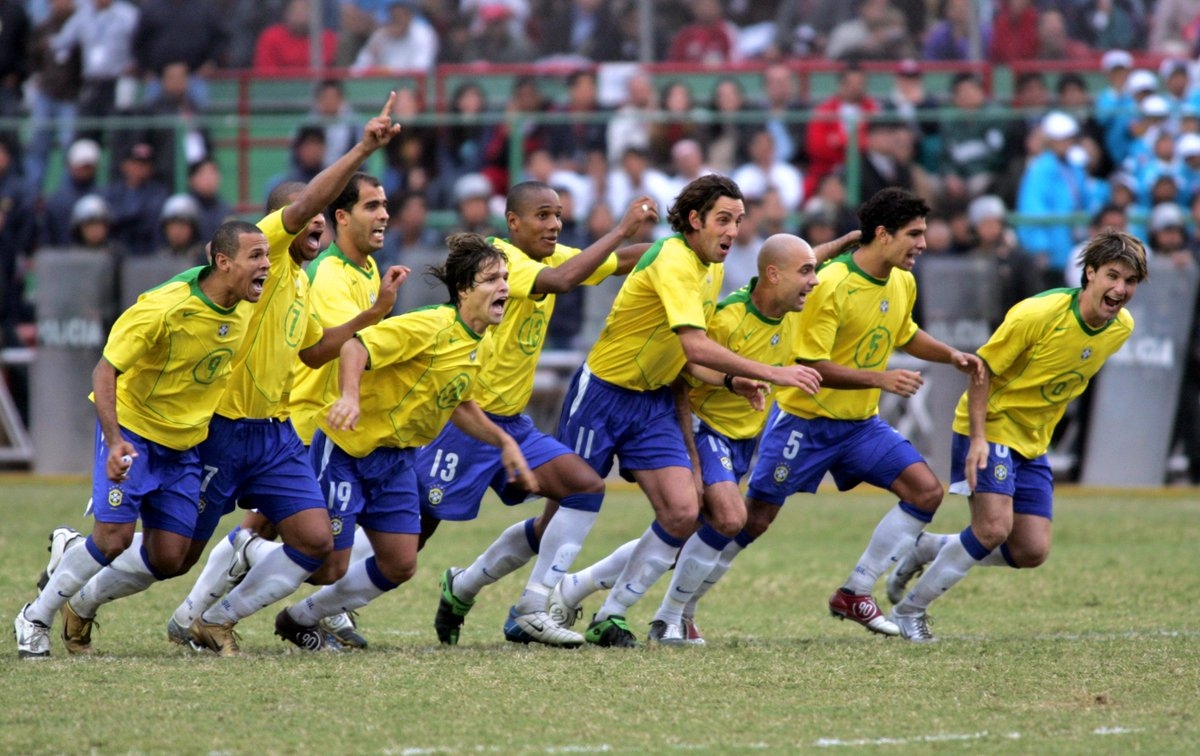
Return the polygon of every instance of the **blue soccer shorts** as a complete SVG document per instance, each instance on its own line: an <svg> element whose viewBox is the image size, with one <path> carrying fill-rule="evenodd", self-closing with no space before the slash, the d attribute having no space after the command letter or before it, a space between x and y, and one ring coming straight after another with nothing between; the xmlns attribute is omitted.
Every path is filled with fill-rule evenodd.
<svg viewBox="0 0 1200 756"><path fill-rule="evenodd" d="M693 436L699 459L703 484L707 486L722 482L730 482L737 486L749 471L758 442L757 438L747 439L731 439L712 429L693 415Z"/></svg>
<svg viewBox="0 0 1200 756"><path fill-rule="evenodd" d="M320 489L329 492L327 503L333 532L335 552L352 547L356 523L367 530L387 533L420 534L420 515L417 494L417 482L414 468L415 448L380 447L361 459L353 457L341 449L321 431L317 429L309 452Z"/></svg>
<svg viewBox="0 0 1200 756"><path fill-rule="evenodd" d="M198 506L201 475L199 457L196 447L179 451L148 440L125 428L121 429L123 437L136 448L137 454L124 481L115 484L108 479L106 469L108 450L98 420L95 429L92 500L92 511L96 521L113 524L136 522L140 516L144 528L159 529L193 539L198 519Z"/></svg>
<svg viewBox="0 0 1200 756"><path fill-rule="evenodd" d="M1001 444L989 443L989 454L986 468L977 471L975 492L1000 494L1012 499L1014 512L1053 519L1053 473L1045 454L1030 460ZM951 459L951 483L949 491L954 494L970 495L971 491L965 477L965 466L971 440L965 435L954 433L952 438Z"/></svg>

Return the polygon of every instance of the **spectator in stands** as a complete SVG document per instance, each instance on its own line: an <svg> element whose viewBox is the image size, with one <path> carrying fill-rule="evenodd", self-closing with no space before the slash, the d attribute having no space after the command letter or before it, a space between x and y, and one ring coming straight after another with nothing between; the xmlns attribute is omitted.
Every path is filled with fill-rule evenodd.
<svg viewBox="0 0 1200 756"><path fill-rule="evenodd" d="M595 71L590 70L576 70L567 77L567 101L554 107L553 113L572 117L569 122L553 124L547 127L548 146L552 156L564 167L579 171L584 168L587 153L595 150L606 151L607 123L594 118L604 112L597 100L597 83Z"/></svg>
<svg viewBox="0 0 1200 756"><path fill-rule="evenodd" d="M425 193L429 190L436 176L437 164L437 133L435 127L414 124L418 115L425 111L423 96L417 87L397 88L392 116L399 122L405 125L400 134L390 140L383 150L386 164L382 179L386 192L393 194L405 191Z"/></svg>
<svg viewBox="0 0 1200 756"><path fill-rule="evenodd" d="M721 0L694 0L690 6L694 21L680 29L672 38L667 56L667 61L707 64L725 63L737 60L736 43L736 29L724 16Z"/></svg>
<svg viewBox="0 0 1200 756"><path fill-rule="evenodd" d="M436 207L448 207L452 204L451 197L453 184L462 175L482 170L484 153L489 141L490 125L483 123L481 117L487 109L487 102L482 88L472 80L458 84L451 97L448 114L456 119L439 130L437 153L437 179L435 188L430 198Z"/></svg>
<svg viewBox="0 0 1200 756"><path fill-rule="evenodd" d="M823 177L817 184L814 196L807 200L804 206L804 212L811 212L812 207L819 207L831 214L836 237L859 228L859 222L854 208L861 204L858 197L853 200L849 197L844 177L843 170L839 168ZM813 200L821 201L813 205Z"/></svg>
<svg viewBox="0 0 1200 756"><path fill-rule="evenodd" d="M1158 94L1151 94L1140 100L1138 104L1139 117L1129 126L1129 133L1132 138L1128 153L1122 167L1133 175L1145 187L1144 177L1149 166L1155 160L1156 144L1161 136L1170 136L1169 125L1170 108L1165 98Z"/></svg>
<svg viewBox="0 0 1200 756"><path fill-rule="evenodd" d="M31 191L36 196L41 196L44 177L50 152L56 140L60 149L66 150L73 138L81 82L80 73L80 59L78 48L61 61L51 50L51 39L60 32L74 12L74 0L50 0L47 18L35 27L30 39L29 62L32 72L32 81L30 105L30 140L24 158L24 173Z"/></svg>
<svg viewBox="0 0 1200 756"><path fill-rule="evenodd" d="M182 159L184 166L212 156L214 148L210 133L203 123L201 109L190 93L188 68L186 63L179 61L163 66L157 97L130 108L121 110L121 115L144 116L137 122L153 124L148 126L137 125L130 129L121 129L113 133L113 150L121 155L131 143L142 142L149 143L154 150L155 158L154 176L168 186L174 186L177 173L177 161Z"/></svg>
<svg viewBox="0 0 1200 756"><path fill-rule="evenodd" d="M1178 137L1175 148L1175 152L1180 162L1179 173L1182 182L1181 195L1182 204L1191 206L1200 191L1200 134L1192 133L1185 133Z"/></svg>
<svg viewBox="0 0 1200 756"><path fill-rule="evenodd" d="M967 217L976 242L970 254L995 261L997 265L996 273L999 291L1001 318L1012 305L1041 291L1043 282L1034 259L1019 246L1016 236L1006 225L1007 209L1002 199L995 195L984 195L974 199L967 208ZM988 324L993 328L1000 326L998 321Z"/></svg>
<svg viewBox="0 0 1200 756"><path fill-rule="evenodd" d="M914 57L914 46L909 36L904 17L886 0L863 0L859 8L858 16L835 27L830 34L825 50L827 57L842 60L897 60Z"/></svg>
<svg viewBox="0 0 1200 756"><path fill-rule="evenodd" d="M124 0L94 0L89 4L80 4L61 30L51 41L51 48L60 62L66 61L78 48L82 63L82 84L79 97L78 116L88 122L83 124L76 136L85 136L103 144L102 128L93 120L114 115L119 107L132 105L132 92L126 96L124 83L118 98L118 81L123 80L132 83L135 64L131 45L139 17L138 8Z"/></svg>
<svg viewBox="0 0 1200 756"><path fill-rule="evenodd" d="M437 32L420 14L420 4L415 0L387 0L387 21L371 34L355 59L352 68L353 73L371 73L417 71L427 72L431 71L437 58L439 42Z"/></svg>
<svg viewBox="0 0 1200 756"><path fill-rule="evenodd" d="M293 136L289 153L289 165L288 170L269 179L265 188L264 197L268 197L274 188L285 181L294 181L306 184L310 181L323 169L326 150L325 130L322 126L313 124L303 124Z"/></svg>
<svg viewBox="0 0 1200 756"><path fill-rule="evenodd" d="M490 180L495 188L507 188L509 184L510 144L511 138L509 122L501 122L489 131L489 140L484 150L482 171ZM548 105L537 84L537 79L531 76L521 76L515 81L506 106L506 113L512 115L524 113L534 114L541 113L548 109ZM541 124L523 123L521 127L521 154L527 154L536 148L548 148L549 143L547 126Z"/></svg>
<svg viewBox="0 0 1200 756"><path fill-rule="evenodd" d="M306 123L323 126L325 133L325 154L323 162L325 166L331 165L337 158L345 154L357 142L361 129L361 120L346 97L344 85L340 79L329 78L318 82L314 88L312 105L306 119Z"/></svg>
<svg viewBox="0 0 1200 756"><path fill-rule="evenodd" d="M1001 121L1004 132L1002 167L991 190L1005 198L1011 198L1015 202L1017 188L1029 161L1041 151L1041 143L1035 137L1045 114L1051 109L1052 99L1044 74L1039 71L1024 71L1017 75L1012 98L1007 105L1015 113Z"/></svg>
<svg viewBox="0 0 1200 756"><path fill-rule="evenodd" d="M257 40L254 56L253 67L257 73L298 73L308 71L311 67L310 26L312 22L310 0L290 0L285 8L282 20L264 29ZM319 57L323 66L328 67L333 64L337 41L336 32L322 28L320 35L322 49Z"/></svg>
<svg viewBox="0 0 1200 756"><path fill-rule="evenodd" d="M1038 24L1038 11L1032 0L998 0L988 56L991 61L997 63L1008 63L1036 59L1038 48L1037 30Z"/></svg>
<svg viewBox="0 0 1200 756"><path fill-rule="evenodd" d="M444 235L428 226L428 203L423 193L405 192L388 201L392 208L382 248L373 255L377 265L406 265L414 271L424 271L429 264L441 264L445 257ZM439 292L437 288L430 286L423 275L413 275L399 293L393 311L398 314L425 305L444 302L444 288Z"/></svg>
<svg viewBox="0 0 1200 756"><path fill-rule="evenodd" d="M1105 146L1105 132L1094 115L1095 109L1086 79L1076 72L1070 71L1060 75L1055 87L1056 98L1055 109L1065 112L1075 118L1080 125L1082 137L1090 143L1094 143L1098 150L1098 158L1094 171L1094 175L1107 177L1116 167Z"/></svg>
<svg viewBox="0 0 1200 756"><path fill-rule="evenodd" d="M502 235L493 222L490 204L494 194L493 187L487 176L481 173L472 173L461 176L455 184L454 192L457 214L455 231L466 231L478 233L484 236Z"/></svg>
<svg viewBox="0 0 1200 756"><path fill-rule="evenodd" d="M577 213L577 219L585 218L596 198L592 184L586 175L569 167L559 167L547 149L539 148L529 153L526 157L522 181L529 180L538 181L553 187L561 187L572 193L570 207L564 204L564 221L570 211Z"/></svg>
<svg viewBox="0 0 1200 756"><path fill-rule="evenodd" d="M1151 15L1147 9L1149 4L1138 0L1079 0L1074 3L1071 26L1078 30L1077 37L1094 49L1105 50L1115 48L1129 49L1140 46L1146 26L1147 17Z"/></svg>
<svg viewBox="0 0 1200 756"><path fill-rule="evenodd" d="M200 109L208 106L207 76L218 67L227 55L228 34L215 0L143 0L132 44L136 61L145 85L143 99L149 101L157 99L166 67L181 61L186 65L189 86L188 94Z"/></svg>
<svg viewBox="0 0 1200 756"><path fill-rule="evenodd" d="M1118 125L1134 107L1133 97L1126 87L1133 65L1133 57L1123 49L1115 49L1105 52L1101 59L1101 66L1105 74L1107 84L1096 96L1094 112L1096 120L1104 131L1104 144L1112 159L1119 164L1123 150L1120 142L1113 142L1118 129Z"/></svg>
<svg viewBox="0 0 1200 756"><path fill-rule="evenodd" d="M1039 17L1037 35L1038 41L1037 60L1063 60L1083 62L1094 60L1095 52L1083 42L1069 36L1063 13L1056 10L1044 10Z"/></svg>
<svg viewBox="0 0 1200 756"><path fill-rule="evenodd" d="M756 130L755 123L742 117L748 114L749 110L742 85L737 78L723 77L714 86L711 106L712 120L708 128L706 150L710 164L719 172L730 173L736 165L745 160L750 139ZM623 206L616 206L615 212Z"/></svg>
<svg viewBox="0 0 1200 756"><path fill-rule="evenodd" d="M473 31L469 47L465 51L465 62L514 63L522 63L531 62L536 56L536 50L522 28L512 23L514 13L510 7L500 2L488 2L479 6L478 12L479 28Z"/></svg>
<svg viewBox="0 0 1200 756"><path fill-rule="evenodd" d="M748 149L749 160L735 170L731 177L738 185L746 197L760 197L769 189L776 190L783 205L788 213L798 212L803 200L803 176L798 168L778 158L773 135L767 130L757 131L751 138Z"/></svg>
<svg viewBox="0 0 1200 756"><path fill-rule="evenodd" d="M1200 17L1200 0L1158 0L1154 7L1148 44L1149 52L1167 55L1195 55L1197 21Z"/></svg>
<svg viewBox="0 0 1200 756"><path fill-rule="evenodd" d="M607 149L607 156L610 162L616 162L627 147L632 146L646 150L650 149L652 122L651 115L657 111L657 97L652 80L646 73L636 70L628 78L625 85L626 99L616 110L608 122L605 138Z"/></svg>
<svg viewBox="0 0 1200 756"><path fill-rule="evenodd" d="M331 25L326 18L325 28L337 28L338 44L335 59L337 66L348 67L353 63L371 35L386 21L386 7L389 0L326 0L324 6L335 8L337 23Z"/></svg>
<svg viewBox="0 0 1200 756"><path fill-rule="evenodd" d="M1020 213L1034 216L1078 213L1085 209L1086 176L1082 167L1067 159L1068 152L1073 145L1079 130L1076 120L1065 113L1051 112L1044 117L1040 127L1045 149L1026 168L1019 187L1017 209ZM1075 229L1069 222L1045 225L1024 225L1018 233L1023 247L1038 258L1047 288L1058 286L1069 260L1069 253L1077 241Z"/></svg>
<svg viewBox="0 0 1200 756"><path fill-rule="evenodd" d="M80 198L72 208L67 229L68 237L68 245L91 250L102 250L117 253L120 258L127 250L112 238L112 227L113 219L111 209L103 197L95 194L89 194Z"/></svg>
<svg viewBox="0 0 1200 756"><path fill-rule="evenodd" d="M943 118L939 128L943 148L940 174L943 196L946 200L962 204L988 191L994 182L996 173L1003 167L1005 154L1005 137L1002 125L1003 119L997 109L987 103L982 80L975 73L964 72L954 75L951 86L952 114Z"/></svg>
<svg viewBox="0 0 1200 756"><path fill-rule="evenodd" d="M930 28L925 38L922 55L925 60L962 61L971 59L970 47L972 32L972 20L979 24L979 35L982 52L989 50L991 39L991 24L985 19L976 20L972 18L971 4L974 0L941 0L938 15L940 20Z"/></svg>
<svg viewBox="0 0 1200 756"><path fill-rule="evenodd" d="M639 18L638 4L642 0L611 0L614 5L613 13L617 20L617 29L618 33L616 61L640 62L644 59L641 50L644 39ZM649 31L650 59L656 61L665 60L670 39L665 31L667 25L661 24ZM680 28L671 25L671 29Z"/></svg>
<svg viewBox="0 0 1200 756"><path fill-rule="evenodd" d="M249 68L253 65L254 55L258 40L264 30L284 17L288 0L256 0L249 2L238 0L218 0L224 5L225 11L224 15L228 17L229 49L228 55L230 68ZM326 0L322 3L322 27L326 29L338 29L339 17L344 6L355 3ZM341 66L353 62L353 52L347 60L338 62ZM365 33L358 46L366 39Z"/></svg>
<svg viewBox="0 0 1200 756"><path fill-rule="evenodd" d="M154 250L157 238L157 227L162 207L170 192L167 186L154 177L154 148L148 143L140 142L130 146L125 152L120 162L120 177L104 191L103 196L111 208L113 220L113 238L126 248L131 256L150 255Z"/></svg>
<svg viewBox="0 0 1200 756"><path fill-rule="evenodd" d="M611 3L604 0L571 0L562 2L548 3L547 14L539 16L539 51L541 56L564 55L573 55L599 62L621 60L620 33L617 19L610 10Z"/></svg>
<svg viewBox="0 0 1200 756"><path fill-rule="evenodd" d="M19 115L23 98L22 85L30 73L28 54L32 30L29 16L20 0L0 0L0 119L12 118Z"/></svg>
<svg viewBox="0 0 1200 756"><path fill-rule="evenodd" d="M817 182L835 168L844 162L849 139L845 124L852 118L858 121L858 144L864 144L866 135L866 120L880 111L878 103L867 94L867 76L856 64L848 64L838 75L837 91L814 109L807 130L807 152L809 159L806 188L806 195L810 194Z"/></svg>
<svg viewBox="0 0 1200 756"><path fill-rule="evenodd" d="M911 133L915 152L915 161L928 170L936 170L940 159L939 120L930 113L942 107L938 99L926 91L921 67L916 61L909 59L900 62L896 70L891 90L882 103L884 111L898 118ZM864 192L864 196L869 197L873 195Z"/></svg>
<svg viewBox="0 0 1200 756"><path fill-rule="evenodd" d="M1165 97L1170 108L1170 129L1174 132L1178 132L1178 122L1183 106L1189 102L1189 65L1186 60L1175 58L1167 58L1160 62L1158 73L1159 79L1162 85L1160 94Z"/></svg>
<svg viewBox="0 0 1200 756"><path fill-rule="evenodd" d="M661 109L669 118L650 123L650 152L653 162L657 165L666 165L671 159L671 153L674 145L681 140L689 139L703 141L704 136L698 123L691 91L685 83L676 81L667 84L661 91Z"/></svg>
<svg viewBox="0 0 1200 756"><path fill-rule="evenodd" d="M40 225L40 242L41 246L58 247L67 244L69 240L71 210L80 198L97 191L97 173L101 150L98 144L90 139L79 139L68 148L66 156L66 177L44 202Z"/></svg>
<svg viewBox="0 0 1200 756"><path fill-rule="evenodd" d="M234 216L233 207L220 196L221 173L216 160L209 157L193 163L188 167L187 191L196 203L198 211L198 235L204 241L210 240L220 224Z"/></svg>
<svg viewBox="0 0 1200 756"><path fill-rule="evenodd" d="M33 199L16 167L16 157L10 136L0 134L0 330L0 347L31 345L32 308L25 296L25 276L35 247L36 233Z"/></svg>
<svg viewBox="0 0 1200 756"><path fill-rule="evenodd" d="M641 195L648 195L655 198L659 208L664 207L674 199L673 186L667 176L661 171L651 166L648 153L635 147L626 149L618 165L614 166L609 170L607 180L607 191L603 197L615 217L619 217L635 198Z"/></svg>
<svg viewBox="0 0 1200 756"><path fill-rule="evenodd" d="M181 193L170 196L163 205L159 219L159 225L162 243L154 254L179 261L181 270L208 262L205 247L207 240L199 235L199 221L200 217L198 204L190 195Z"/></svg>
<svg viewBox="0 0 1200 756"><path fill-rule="evenodd" d="M766 66L762 76L763 100L760 106L765 112L765 127L774 137L778 158L786 162L799 165L806 161L804 154L804 121L795 117L797 113L804 111L809 106L797 96L795 78L792 69L784 63L774 63Z"/></svg>
<svg viewBox="0 0 1200 756"><path fill-rule="evenodd" d="M1142 68L1129 73L1124 85L1123 96L1103 99L1097 106L1097 115L1108 123L1105 128L1105 145L1115 163L1123 166L1132 151L1135 142L1141 134L1138 123L1141 118L1140 105L1143 100L1157 92L1158 82L1154 73Z"/></svg>
<svg viewBox="0 0 1200 756"><path fill-rule="evenodd" d="M911 137L903 123L882 115L868 122L867 135L860 160L859 188L860 196L869 198L882 189L893 185L914 192L915 187L911 166L904 158L900 140Z"/></svg>

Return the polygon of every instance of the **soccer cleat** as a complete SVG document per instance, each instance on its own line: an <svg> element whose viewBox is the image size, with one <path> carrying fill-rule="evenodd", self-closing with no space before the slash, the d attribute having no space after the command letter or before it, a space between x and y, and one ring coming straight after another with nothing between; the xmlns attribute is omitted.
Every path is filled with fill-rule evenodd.
<svg viewBox="0 0 1200 756"><path fill-rule="evenodd" d="M22 659L33 659L48 658L50 653L49 627L40 622L27 619L24 612L30 607L27 603L20 611L14 621L14 629L18 650L18 657Z"/></svg>
<svg viewBox="0 0 1200 756"><path fill-rule="evenodd" d="M250 567L246 551L247 546L258 536L252 531L243 528L239 528L232 543L233 551L227 571L230 589L242 582Z"/></svg>
<svg viewBox="0 0 1200 756"><path fill-rule="evenodd" d="M78 615L68 601L64 603L60 609L63 625L61 634L66 649L70 655L83 655L95 653L91 643L91 633L95 618L85 618Z"/></svg>
<svg viewBox="0 0 1200 756"><path fill-rule="evenodd" d="M309 651L317 651L322 649L325 643L322 632L318 626L304 626L295 621L284 608L277 615L275 621L275 634L285 640L289 641L302 649Z"/></svg>
<svg viewBox="0 0 1200 756"><path fill-rule="evenodd" d="M474 605L474 600L464 602L455 596L453 592L453 579L464 571L460 568L450 567L442 574L440 582L441 593L434 623L434 627L440 643L447 645L457 645L460 631L466 615Z"/></svg>
<svg viewBox="0 0 1200 756"><path fill-rule="evenodd" d="M617 615L611 615L603 620L593 619L584 636L588 643L604 647L633 648L637 646L636 637L629 629L624 617Z"/></svg>
<svg viewBox="0 0 1200 756"><path fill-rule="evenodd" d="M892 636L899 634L899 629L880 612L872 596L868 594L864 595L851 594L844 589L839 589L829 598L829 610L832 615L844 620L848 619L861 625L871 632Z"/></svg>
<svg viewBox="0 0 1200 756"><path fill-rule="evenodd" d="M932 643L938 640L930 631L928 625L928 616L925 612L915 615L900 614L894 608L891 613L891 619L898 628L901 637L916 643Z"/></svg>
<svg viewBox="0 0 1200 756"><path fill-rule="evenodd" d="M197 617L188 629L188 633L195 647L209 649L224 657L230 657L242 655L238 643L238 636L235 630L235 622L212 624L204 622L202 617Z"/></svg>
<svg viewBox="0 0 1200 756"><path fill-rule="evenodd" d="M687 641L681 624L668 623L663 620L655 619L650 624L650 628L647 637L647 642L651 644L672 645L685 645Z"/></svg>
<svg viewBox="0 0 1200 756"><path fill-rule="evenodd" d="M692 645L705 645L706 642L700 630L696 624L694 618L684 615L681 622L685 640L686 643Z"/></svg>
<svg viewBox="0 0 1200 756"><path fill-rule="evenodd" d="M894 605L899 603L903 600L908 584L923 573L926 564L919 559L917 546L922 534L907 547L901 555L895 567L888 577L886 583L887 595L890 602Z"/></svg>
<svg viewBox="0 0 1200 756"><path fill-rule="evenodd" d="M318 627L326 633L326 646L331 637L337 647L352 649L366 649L368 645L367 639L358 632L354 612L344 612L319 620Z"/></svg>
<svg viewBox="0 0 1200 756"><path fill-rule="evenodd" d="M577 648L583 644L584 638L580 634L557 625L546 611L540 611L524 614L518 614L515 605L510 610L504 626L504 634L507 641L518 643L527 643L535 642L558 647Z"/></svg>
<svg viewBox="0 0 1200 756"><path fill-rule="evenodd" d="M572 628L582 616L582 607L569 605L561 589L562 581L560 581L552 590L548 600L548 606L547 610L551 620L561 628Z"/></svg>
<svg viewBox="0 0 1200 756"><path fill-rule="evenodd" d="M83 542L87 538L72 528L65 526L60 526L52 531L49 537L50 543L48 549L50 556L46 567L41 574L37 582L38 589L43 590L60 562L66 550Z"/></svg>
<svg viewBox="0 0 1200 756"><path fill-rule="evenodd" d="M168 621L166 626L167 630L167 637L168 641L174 644L190 647L194 650L202 650L192 639L187 628L181 625L172 616Z"/></svg>

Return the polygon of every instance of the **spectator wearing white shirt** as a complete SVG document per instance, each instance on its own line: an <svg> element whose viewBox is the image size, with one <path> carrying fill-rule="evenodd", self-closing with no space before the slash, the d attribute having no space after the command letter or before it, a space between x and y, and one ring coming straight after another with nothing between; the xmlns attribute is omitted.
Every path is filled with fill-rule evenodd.
<svg viewBox="0 0 1200 756"><path fill-rule="evenodd" d="M627 97L624 103L619 106L608 123L606 138L608 160L614 163L618 161L627 147L634 147L649 151L652 121L646 116L657 111L657 95L650 77L642 71L636 71L626 80Z"/></svg>
<svg viewBox="0 0 1200 756"><path fill-rule="evenodd" d="M139 8L124 0L94 0L90 3L82 3L56 36L51 39L51 48L58 61L66 60L77 47L81 54L82 87L80 92L78 114L82 121L114 115L119 107L132 104L133 88L128 94L128 102L118 102L118 82L124 79L135 85L133 77L136 65L131 43L139 20ZM101 142L100 128L93 126L79 130L76 137L87 137ZM127 97L123 91L120 99Z"/></svg>
<svg viewBox="0 0 1200 756"><path fill-rule="evenodd" d="M428 71L433 67L437 57L439 41L436 31L419 13L420 5L416 0L391 0L387 5L387 21L374 31L358 54L351 70L355 73L396 72L417 70Z"/></svg>
<svg viewBox="0 0 1200 756"><path fill-rule="evenodd" d="M672 183L665 173L650 166L649 155L646 150L630 146L625 151L618 166L611 168L608 174L606 201L614 217L620 217L636 196L645 194L655 198L659 208L669 208L673 202Z"/></svg>
<svg viewBox="0 0 1200 756"><path fill-rule="evenodd" d="M774 138L769 131L763 130L755 133L751 138L748 149L750 161L740 166L734 171L732 178L739 186L747 197L760 197L769 187L777 190L784 208L790 213L798 211L803 199L803 176L797 168L777 158Z"/></svg>

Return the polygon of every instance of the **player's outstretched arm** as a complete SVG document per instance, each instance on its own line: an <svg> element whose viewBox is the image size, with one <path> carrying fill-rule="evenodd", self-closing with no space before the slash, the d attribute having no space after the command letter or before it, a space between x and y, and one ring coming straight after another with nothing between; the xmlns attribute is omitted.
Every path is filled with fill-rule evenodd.
<svg viewBox="0 0 1200 756"><path fill-rule="evenodd" d="M859 245L861 234L861 230L854 230L834 240L813 246L813 250L817 265L819 266L836 256L850 250Z"/></svg>
<svg viewBox="0 0 1200 756"><path fill-rule="evenodd" d="M686 327L677 330L687 361L710 369L736 376L742 376L769 382L776 385L796 387L811 394L817 393L821 387L821 377L818 372L804 365L795 365L778 367L766 365L740 356L710 339L702 329Z"/></svg>
<svg viewBox="0 0 1200 756"><path fill-rule="evenodd" d="M950 364L960 371L970 375L974 383L982 380L985 369L983 362L977 355L962 352L936 339L923 330L918 330L914 337L900 348L912 356L928 361Z"/></svg>
<svg viewBox="0 0 1200 756"><path fill-rule="evenodd" d="M734 393L747 399L753 409L760 412L766 409L766 398L770 393L771 385L763 381L722 373L690 362L685 365L683 370L699 380L712 385L723 386Z"/></svg>
<svg viewBox="0 0 1200 756"><path fill-rule="evenodd" d="M572 290L589 277L617 247L621 241L635 235L643 222L658 223L658 213L654 199L644 195L632 200L620 222L611 230L576 256L556 267L547 267L539 273L534 286L534 294L561 293ZM617 272L628 272L632 264L623 271L619 267Z"/></svg>
<svg viewBox="0 0 1200 756"><path fill-rule="evenodd" d="M536 476L530 468L518 444L511 436L489 419L474 401L468 400L457 406L449 418L460 430L474 438L494 446L501 450L502 461L509 483L514 483L527 490L533 492L538 490Z"/></svg>
<svg viewBox="0 0 1200 756"><path fill-rule="evenodd" d="M92 378L93 397L98 420L108 451L106 463L106 476L113 482L121 482L125 477L130 465L128 461L138 456L135 447L124 438L118 422L116 407L116 386L118 371L108 360L102 357L94 368Z"/></svg>
<svg viewBox="0 0 1200 756"><path fill-rule="evenodd" d="M344 343L340 351L339 376L341 395L330 408L326 418L331 427L340 430L354 430L360 415L360 386L361 376L368 366L369 354L366 348L359 340L352 338Z"/></svg>
<svg viewBox="0 0 1200 756"><path fill-rule="evenodd" d="M411 271L407 266L390 266L381 277L381 285L379 294L374 304L345 323L324 330L320 341L313 345L299 352L300 359L307 367L315 369L338 357L342 346L358 331L376 323L389 315L395 303L399 286L404 282Z"/></svg>
<svg viewBox="0 0 1200 756"><path fill-rule="evenodd" d="M347 152L313 178L295 200L283 209L283 225L288 232L298 232L304 229L312 217L323 211L341 192L362 163L374 152L385 145L401 132L401 125L392 123L391 115L396 96L393 90L379 114L365 124L363 138Z"/></svg>

